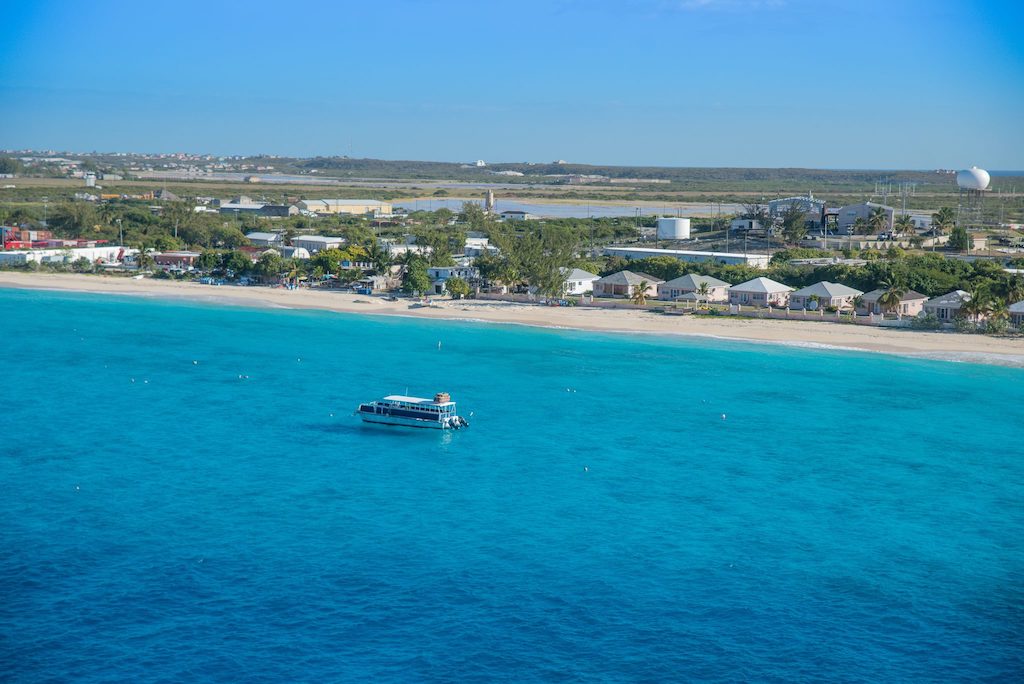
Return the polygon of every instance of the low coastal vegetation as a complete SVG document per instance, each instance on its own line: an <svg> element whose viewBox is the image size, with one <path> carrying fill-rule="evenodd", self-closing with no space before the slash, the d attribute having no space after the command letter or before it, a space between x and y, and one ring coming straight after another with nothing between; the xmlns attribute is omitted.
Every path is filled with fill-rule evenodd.
<svg viewBox="0 0 1024 684"><path fill-rule="evenodd" d="M637 242L654 221L653 217L584 218L500 221L474 203L465 203L457 213L447 209L409 212L399 220L344 215L311 217L302 215L276 218L195 211L191 202L120 199L97 203L72 201L43 206L0 204L0 222L30 228L47 227L56 237L122 244L140 251L135 268L153 271L156 277L192 278L202 275L261 283L353 283L368 275L389 276L408 295L434 291L426 269L455 266L453 255L461 255L468 235L486 236L491 248L472 259L480 281L453 278L442 289L456 298L469 296L483 287L499 285L505 290L558 298L564 293L566 269L577 268L602 276L629 269L667 282L688 274L702 274L733 284L764 276L798 289L824 280L866 291L884 288L891 298L910 290L932 297L960 289L972 294L963 319L986 320L990 331L997 331L1009 305L1024 299L1020 276L1007 272L1005 266L1024 267L1024 257L966 260L947 257L966 239L952 224L952 209L942 208L932 218L937 230L951 232L949 246L942 251L898 248L836 251L795 247L804 233L801 213L779 217L780 232L767 270L752 266L685 262L669 256L630 259L603 255L601 247L610 243ZM276 251L254 249L245 234L267 230L281 235L283 245L309 232L340 238L341 247L321 250L310 258L286 258ZM190 269L154 269L153 253L190 249L201 254ZM22 266L85 273L102 269L85 259ZM696 220L696 235L725 234L728 218ZM387 245L401 241L414 243L418 249L392 255ZM922 317L914 326L934 328L934 322ZM633 304L650 305L643 293Z"/></svg>

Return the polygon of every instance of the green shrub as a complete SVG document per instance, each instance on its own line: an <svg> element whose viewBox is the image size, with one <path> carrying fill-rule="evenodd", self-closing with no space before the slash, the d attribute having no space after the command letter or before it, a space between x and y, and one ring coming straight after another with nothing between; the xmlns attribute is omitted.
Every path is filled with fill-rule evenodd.
<svg viewBox="0 0 1024 684"><path fill-rule="evenodd" d="M942 324L934 314L925 314L914 318L911 322L911 328L919 330L939 330Z"/></svg>

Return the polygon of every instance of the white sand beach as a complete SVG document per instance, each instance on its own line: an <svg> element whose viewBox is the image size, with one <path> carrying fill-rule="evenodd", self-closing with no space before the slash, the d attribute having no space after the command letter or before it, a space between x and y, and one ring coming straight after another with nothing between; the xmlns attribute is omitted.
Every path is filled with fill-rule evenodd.
<svg viewBox="0 0 1024 684"><path fill-rule="evenodd" d="M381 298L331 291L261 287L216 286L170 280L136 279L118 276L0 272L0 287L55 290L169 298L271 308L303 308L376 315L398 315L423 318L466 320L609 332L703 336L747 341L808 346L826 346L857 350L1024 367L1024 337L994 337L946 332L927 332L808 321L764 320L725 317L669 316L651 312L625 309L603 310L581 307L564 308L479 300L437 300L438 307L410 309L408 298L393 303Z"/></svg>

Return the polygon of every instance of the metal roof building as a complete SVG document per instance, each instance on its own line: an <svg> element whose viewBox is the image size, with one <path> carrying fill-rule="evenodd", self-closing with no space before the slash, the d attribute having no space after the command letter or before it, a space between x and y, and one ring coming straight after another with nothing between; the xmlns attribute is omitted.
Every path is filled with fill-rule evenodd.
<svg viewBox="0 0 1024 684"><path fill-rule="evenodd" d="M603 249L605 254L611 256L620 256L632 259L640 259L661 256L669 256L685 262L709 262L730 265L746 264L754 267L765 268L769 265L770 258L767 254L751 253L747 254L739 253L647 248L621 247L614 246Z"/></svg>

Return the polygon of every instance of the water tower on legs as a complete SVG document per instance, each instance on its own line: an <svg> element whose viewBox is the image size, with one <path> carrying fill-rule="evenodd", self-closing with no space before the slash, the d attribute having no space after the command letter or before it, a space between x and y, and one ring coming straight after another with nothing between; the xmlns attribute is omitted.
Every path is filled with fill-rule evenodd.
<svg viewBox="0 0 1024 684"><path fill-rule="evenodd" d="M972 165L971 169L960 170L956 175L956 180L959 190L958 225L964 223L975 225L981 223L983 216L982 210L984 197L989 188L990 180L990 174L985 170Z"/></svg>

